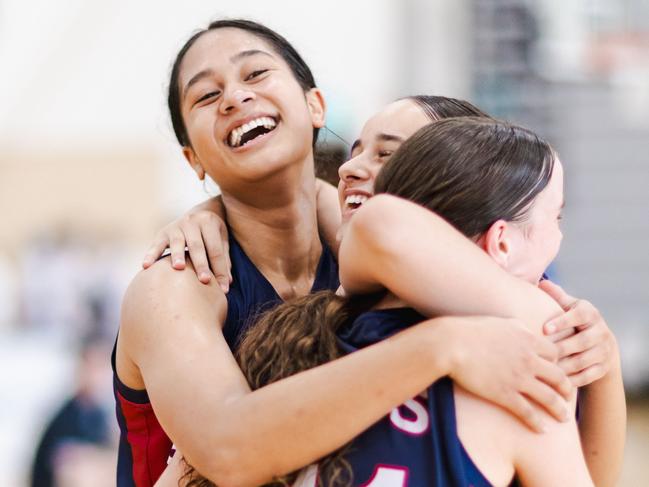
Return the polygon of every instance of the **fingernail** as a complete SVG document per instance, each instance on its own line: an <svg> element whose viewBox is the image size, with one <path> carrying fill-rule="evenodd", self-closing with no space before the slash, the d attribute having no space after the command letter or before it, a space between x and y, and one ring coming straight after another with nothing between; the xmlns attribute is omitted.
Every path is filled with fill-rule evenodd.
<svg viewBox="0 0 649 487"><path fill-rule="evenodd" d="M182 265L182 260L178 259L175 259L173 264L177 266Z"/></svg>
<svg viewBox="0 0 649 487"><path fill-rule="evenodd" d="M229 290L229 286L227 284L223 283L221 283L220 286L224 293L227 293Z"/></svg>
<svg viewBox="0 0 649 487"><path fill-rule="evenodd" d="M205 282L209 282L211 278L210 277L209 273L205 272L201 272L199 278L200 280Z"/></svg>

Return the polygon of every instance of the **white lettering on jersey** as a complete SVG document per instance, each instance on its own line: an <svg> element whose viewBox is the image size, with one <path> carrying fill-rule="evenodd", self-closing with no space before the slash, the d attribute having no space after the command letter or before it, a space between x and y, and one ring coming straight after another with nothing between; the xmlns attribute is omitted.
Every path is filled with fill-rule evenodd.
<svg viewBox="0 0 649 487"><path fill-rule="evenodd" d="M391 423L398 429L404 432L414 435L420 435L427 431L430 422L428 412L424 406L419 402L413 399L407 401L403 405L393 409L390 415ZM403 416L399 409L403 407L408 409L413 413L415 417L414 419L410 419Z"/></svg>
<svg viewBox="0 0 649 487"><path fill-rule="evenodd" d="M292 487L316 487L317 481L318 465L311 465L304 468L301 471Z"/></svg>
<svg viewBox="0 0 649 487"><path fill-rule="evenodd" d="M167 465L169 465L172 461L172 460L176 453L176 449L177 450L174 444L172 444L169 455L167 461Z"/></svg>
<svg viewBox="0 0 649 487"><path fill-rule="evenodd" d="M363 484L362 487L403 487L407 486L408 470L403 467L378 465L375 469L373 474L369 481Z"/></svg>
<svg viewBox="0 0 649 487"><path fill-rule="evenodd" d="M402 467L378 465L375 469L372 476L368 482L364 483L362 487L405 487L407 484L408 470ZM318 470L317 465L311 465L302 470L292 487L316 487L317 483L317 476Z"/></svg>

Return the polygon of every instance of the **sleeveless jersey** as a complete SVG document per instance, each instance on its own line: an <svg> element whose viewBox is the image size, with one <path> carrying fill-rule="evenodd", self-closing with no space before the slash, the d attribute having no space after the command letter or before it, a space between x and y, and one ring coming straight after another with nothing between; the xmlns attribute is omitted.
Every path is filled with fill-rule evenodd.
<svg viewBox="0 0 649 487"><path fill-rule="evenodd" d="M353 440L344 457L353 469L353 486L376 487L486 487L491 485L475 465L463 447L457 432L453 384L450 379L444 378L434 383L426 392L426 398L417 397L400 406ZM351 323L342 326L338 333L339 343L345 351L349 353L386 338L426 318L408 307L365 312ZM295 487L315 487L316 467L303 471Z"/></svg>
<svg viewBox="0 0 649 487"><path fill-rule="evenodd" d="M153 485L165 468L169 457L172 453L172 442L164 432L155 415L146 390L134 390L122 383L116 373L114 348L112 355L113 386L116 403L116 414L120 430L120 438L118 454L117 487L148 487ZM255 266L230 232L229 242L233 281L226 296L228 305L227 317L223 327L224 337L233 351L246 327L253 323L256 315L279 304L282 300L269 282ZM339 285L337 264L331 251L323 241L323 248L311 292L328 289L335 290Z"/></svg>

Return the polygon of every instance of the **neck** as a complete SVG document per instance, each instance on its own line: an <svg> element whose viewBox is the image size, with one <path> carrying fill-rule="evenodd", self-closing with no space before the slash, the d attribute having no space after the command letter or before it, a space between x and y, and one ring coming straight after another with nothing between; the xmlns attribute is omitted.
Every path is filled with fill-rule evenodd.
<svg viewBox="0 0 649 487"><path fill-rule="evenodd" d="M236 197L231 191L223 190L222 197L230 230L250 259L284 299L308 293L312 286L322 249L317 226L314 170L312 163L288 169L259 182L245 184L237 188Z"/></svg>

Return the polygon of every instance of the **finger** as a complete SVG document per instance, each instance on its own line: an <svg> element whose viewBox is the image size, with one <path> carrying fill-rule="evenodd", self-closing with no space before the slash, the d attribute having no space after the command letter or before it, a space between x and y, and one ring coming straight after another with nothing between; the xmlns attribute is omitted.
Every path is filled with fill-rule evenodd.
<svg viewBox="0 0 649 487"><path fill-rule="evenodd" d="M559 357L558 349L557 349L556 345L549 340L542 337L534 336L533 348L536 354L544 359L548 361L553 362L557 361Z"/></svg>
<svg viewBox="0 0 649 487"><path fill-rule="evenodd" d="M605 353L602 347L594 347L581 353L570 356L559 360L558 364L564 371L567 375L571 376L580 372L592 366L599 364L604 364L605 358Z"/></svg>
<svg viewBox="0 0 649 487"><path fill-rule="evenodd" d="M549 335L554 334L560 331L568 329L572 329L578 326L583 325L589 322L586 310L582 307L575 307L557 317L553 318L544 325L544 334Z"/></svg>
<svg viewBox="0 0 649 487"><path fill-rule="evenodd" d="M545 432L546 428L545 424L541 417L540 413L535 409L530 400L521 394L516 393L509 396L502 405L529 428L536 433L541 433Z"/></svg>
<svg viewBox="0 0 649 487"><path fill-rule="evenodd" d="M196 274L201 282L206 284L210 282L212 275L209 268L206 251L200 229L192 225L183 226L183 232L185 236L190 257Z"/></svg>
<svg viewBox="0 0 649 487"><path fill-rule="evenodd" d="M223 249L225 257L226 264L228 271L228 283L231 284L232 282L232 271L231 273L232 266L229 251L229 240L226 226L222 223L222 227L221 236Z"/></svg>
<svg viewBox="0 0 649 487"><path fill-rule="evenodd" d="M168 239L165 237L156 237L154 244L152 244L146 252L142 264L142 268L146 269L152 265L156 260L157 258L161 256L168 245Z"/></svg>
<svg viewBox="0 0 649 487"><path fill-rule="evenodd" d="M552 298L565 310L569 309L576 300L573 296L571 296L563 290L563 288L548 279L539 282L539 288L541 289Z"/></svg>
<svg viewBox="0 0 649 487"><path fill-rule="evenodd" d="M532 380L527 383L522 392L546 411L553 417L559 421L566 421L568 418L568 403L557 391L542 381L538 380Z"/></svg>
<svg viewBox="0 0 649 487"><path fill-rule="evenodd" d="M601 364L596 364L581 371L576 374L569 376L571 383L576 387L582 387L592 383L601 378L606 374L606 368Z"/></svg>
<svg viewBox="0 0 649 487"><path fill-rule="evenodd" d="M169 237L172 265L174 269L180 270L184 269L186 264L185 255L185 251L186 243L184 235L180 229L181 228L175 228L169 232Z"/></svg>
<svg viewBox="0 0 649 487"><path fill-rule="evenodd" d="M571 398L573 391L573 385L570 379L561 368L556 364L541 360L536 367L536 377L550 387L567 400Z"/></svg>
<svg viewBox="0 0 649 487"><path fill-rule="evenodd" d="M593 327L589 327L573 335L571 335L560 340L556 344L559 354L559 359L560 359L584 352L594 347L603 341L600 331Z"/></svg>
<svg viewBox="0 0 649 487"><path fill-rule="evenodd" d="M223 291L227 293L229 289L230 262L229 257L229 248L227 245L227 231L224 226L222 227L217 223L215 219L210 219L201 226L201 232L204 237L204 242L211 269L218 283ZM222 232L226 232L225 247ZM216 238L217 234L220 238Z"/></svg>

